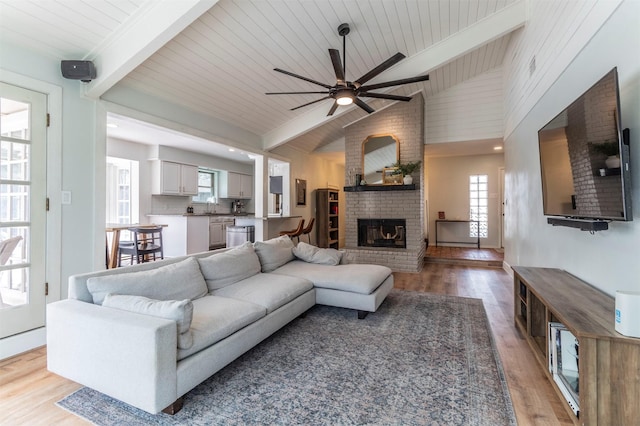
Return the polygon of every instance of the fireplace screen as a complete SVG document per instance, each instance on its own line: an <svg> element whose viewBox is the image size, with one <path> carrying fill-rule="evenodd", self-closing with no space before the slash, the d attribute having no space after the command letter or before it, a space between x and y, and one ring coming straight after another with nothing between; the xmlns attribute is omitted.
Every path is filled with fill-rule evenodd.
<svg viewBox="0 0 640 426"><path fill-rule="evenodd" d="M406 219L358 219L358 246L363 247L376 247L399 248L406 248Z"/></svg>

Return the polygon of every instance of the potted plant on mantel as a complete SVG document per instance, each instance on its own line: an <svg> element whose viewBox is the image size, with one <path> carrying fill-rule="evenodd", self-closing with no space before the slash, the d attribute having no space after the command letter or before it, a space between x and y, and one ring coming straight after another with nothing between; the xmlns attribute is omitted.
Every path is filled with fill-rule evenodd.
<svg viewBox="0 0 640 426"><path fill-rule="evenodd" d="M597 143L591 143L591 147L593 151L604 154L608 157L605 161L607 168L615 168L620 167L619 147L617 142L609 142Z"/></svg>
<svg viewBox="0 0 640 426"><path fill-rule="evenodd" d="M403 163L398 161L392 166L398 168L402 172L403 176L403 182L405 185L409 185L413 183L413 179L411 175L413 172L419 169L421 162L422 161Z"/></svg>

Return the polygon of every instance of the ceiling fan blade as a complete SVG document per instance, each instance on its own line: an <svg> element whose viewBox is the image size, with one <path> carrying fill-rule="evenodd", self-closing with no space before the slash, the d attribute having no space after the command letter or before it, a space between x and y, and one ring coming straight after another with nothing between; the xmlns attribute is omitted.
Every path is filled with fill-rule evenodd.
<svg viewBox="0 0 640 426"><path fill-rule="evenodd" d="M319 102L326 99L330 98L328 95L327 97L321 98L307 103L294 108L290 109L290 111L293 111L306 106Z"/></svg>
<svg viewBox="0 0 640 426"><path fill-rule="evenodd" d="M389 87L399 85L424 81L429 80L429 75L418 76L411 78L397 80L370 85L362 86L358 90L365 91L374 90L376 89Z"/></svg>
<svg viewBox="0 0 640 426"><path fill-rule="evenodd" d="M336 49L329 49L330 57L333 65L336 78L338 85L345 85L345 75L340 56L340 52Z"/></svg>
<svg viewBox="0 0 640 426"><path fill-rule="evenodd" d="M327 115L328 116L332 116L339 106L337 102L334 102Z"/></svg>
<svg viewBox="0 0 640 426"><path fill-rule="evenodd" d="M297 74L284 70L278 68L274 68L274 71L276 71L296 78L315 84L319 85L328 89L329 89L333 88L330 85L316 81L306 77L301 76Z"/></svg>
<svg viewBox="0 0 640 426"><path fill-rule="evenodd" d="M331 92L325 91L308 91L306 92L268 92L264 94L269 95L282 95L301 94L327 94Z"/></svg>
<svg viewBox="0 0 640 426"><path fill-rule="evenodd" d="M364 110L369 114L375 111L375 110L368 105L363 101L356 97L354 100L354 103Z"/></svg>
<svg viewBox="0 0 640 426"><path fill-rule="evenodd" d="M387 94L382 94L367 92L358 92L358 96L374 98L385 99L401 101L409 101L413 98L411 97L403 96Z"/></svg>
<svg viewBox="0 0 640 426"><path fill-rule="evenodd" d="M361 85L370 80L376 76L405 58L403 54L398 52L393 56L374 68L364 75L355 81L355 83L359 83Z"/></svg>

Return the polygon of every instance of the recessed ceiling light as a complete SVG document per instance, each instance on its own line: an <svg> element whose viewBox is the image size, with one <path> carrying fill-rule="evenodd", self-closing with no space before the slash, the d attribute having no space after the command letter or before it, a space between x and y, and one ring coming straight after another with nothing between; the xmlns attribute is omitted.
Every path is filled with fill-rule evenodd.
<svg viewBox="0 0 640 426"><path fill-rule="evenodd" d="M118 128L118 125L115 123L107 123L106 127L107 126L109 128Z"/></svg>
<svg viewBox="0 0 640 426"><path fill-rule="evenodd" d="M496 150L502 150L502 146L494 146L493 149Z"/></svg>

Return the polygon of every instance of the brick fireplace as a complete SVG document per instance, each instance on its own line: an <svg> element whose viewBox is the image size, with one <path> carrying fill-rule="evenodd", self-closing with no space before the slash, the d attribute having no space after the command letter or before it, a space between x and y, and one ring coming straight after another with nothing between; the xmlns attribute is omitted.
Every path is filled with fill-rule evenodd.
<svg viewBox="0 0 640 426"><path fill-rule="evenodd" d="M358 263L371 263L385 265L395 271L404 272L419 272L422 268L426 245L424 239L424 175L422 165L420 170L412 174L415 189L407 190L371 191L345 192L345 248ZM392 134L400 141L400 160L404 162L423 160L424 144L424 100L419 93L409 102L399 102L388 108L375 113L345 128L345 182L349 182L349 172L355 170L362 173L362 143L369 135ZM380 220L389 218L404 221L404 247L382 241L387 237L391 238L396 231L395 225L383 232L386 237L378 238L378 245L358 245L359 226L357 221L362 219Z"/></svg>

